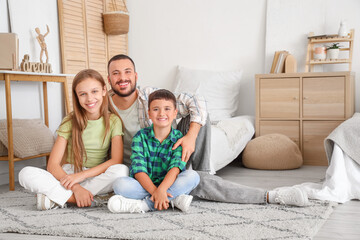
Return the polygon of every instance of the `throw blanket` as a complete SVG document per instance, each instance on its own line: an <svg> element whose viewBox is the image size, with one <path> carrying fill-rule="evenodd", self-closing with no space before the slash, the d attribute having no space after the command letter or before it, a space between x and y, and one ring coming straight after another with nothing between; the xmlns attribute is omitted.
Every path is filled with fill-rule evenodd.
<svg viewBox="0 0 360 240"><path fill-rule="evenodd" d="M358 141L360 137L360 113L355 113L352 118L348 119L336 128L325 140L325 148L329 164L323 183L305 183L296 186L303 189L307 193L309 198L314 199L334 201L341 203L343 203L353 199L360 199L360 150Z"/></svg>
<svg viewBox="0 0 360 240"><path fill-rule="evenodd" d="M254 122L250 116L245 115L245 116L229 118L230 119L226 119L219 121L216 125L216 127L220 128L225 134L228 140L230 148L233 150L237 149L236 148L236 144L240 141L242 140L243 136L251 131L253 131L253 127L250 122Z"/></svg>
<svg viewBox="0 0 360 240"><path fill-rule="evenodd" d="M329 164L330 165L331 158L333 153L334 143L335 143L352 159L360 165L360 146L359 142L360 136L360 113L355 113L352 118L345 121L341 124L326 138L324 143L325 145L325 149Z"/></svg>

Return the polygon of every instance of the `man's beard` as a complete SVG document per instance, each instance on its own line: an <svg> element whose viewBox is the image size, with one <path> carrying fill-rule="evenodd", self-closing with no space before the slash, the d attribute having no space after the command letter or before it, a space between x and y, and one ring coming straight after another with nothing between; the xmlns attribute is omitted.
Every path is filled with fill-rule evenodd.
<svg viewBox="0 0 360 240"><path fill-rule="evenodd" d="M131 90L127 93L121 93L116 89L114 88L116 87L112 87L114 86L110 83L112 89L115 94L121 97L125 97L130 96L134 91L135 93L136 87L136 81L135 84L133 88L131 88ZM131 86L131 83L130 84Z"/></svg>

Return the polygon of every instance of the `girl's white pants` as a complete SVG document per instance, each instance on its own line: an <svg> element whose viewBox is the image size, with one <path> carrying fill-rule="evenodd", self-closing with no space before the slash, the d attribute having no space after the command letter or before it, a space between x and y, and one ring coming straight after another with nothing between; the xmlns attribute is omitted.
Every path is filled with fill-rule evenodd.
<svg viewBox="0 0 360 240"><path fill-rule="evenodd" d="M41 193L47 196L48 198L61 206L63 206L71 196L73 192L64 188L56 178L49 172L43 169L35 167L27 166L22 169L19 173L19 182L21 186L30 191L36 193ZM103 173L91 178L88 178L79 184L93 194L93 196L100 194L104 194L113 191L112 185L115 180L120 177L129 176L129 171L128 167L122 164L116 164L111 166ZM71 164L66 164L62 166L64 171L68 174L73 174L74 170ZM85 171L88 168L84 168Z"/></svg>

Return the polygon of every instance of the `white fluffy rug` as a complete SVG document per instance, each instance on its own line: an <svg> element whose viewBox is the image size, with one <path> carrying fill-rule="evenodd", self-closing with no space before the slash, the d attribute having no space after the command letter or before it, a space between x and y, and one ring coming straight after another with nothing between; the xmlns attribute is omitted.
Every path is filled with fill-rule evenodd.
<svg viewBox="0 0 360 240"><path fill-rule="evenodd" d="M197 200L193 201L190 213L184 213L177 210L170 210L140 214L112 214L104 207L79 209L74 207L47 211L37 211L35 204L36 199L34 194L21 190L0 194L0 233L11 232L29 234L54 235L61 236L105 238L126 239L310 239L315 235L331 213L336 204L331 202L320 202L312 201L310 206L304 207L289 207L277 205L260 205L219 203Z"/></svg>

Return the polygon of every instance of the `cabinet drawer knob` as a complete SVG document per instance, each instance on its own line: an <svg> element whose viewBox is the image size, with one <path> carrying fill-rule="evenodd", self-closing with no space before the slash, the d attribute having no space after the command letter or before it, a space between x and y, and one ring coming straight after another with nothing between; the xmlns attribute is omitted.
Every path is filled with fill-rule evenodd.
<svg viewBox="0 0 360 240"><path fill-rule="evenodd" d="M298 100L298 97L293 97L293 100Z"/></svg>
<svg viewBox="0 0 360 240"><path fill-rule="evenodd" d="M305 100L306 100L309 98L307 97L302 98Z"/></svg>

